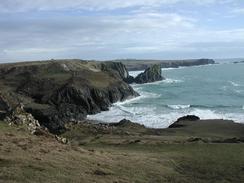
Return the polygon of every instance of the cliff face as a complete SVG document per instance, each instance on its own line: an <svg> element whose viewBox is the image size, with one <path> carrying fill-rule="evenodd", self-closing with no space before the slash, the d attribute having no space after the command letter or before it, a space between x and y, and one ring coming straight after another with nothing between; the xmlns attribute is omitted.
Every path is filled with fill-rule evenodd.
<svg viewBox="0 0 244 183"><path fill-rule="evenodd" d="M112 63L105 64L101 63L74 60L72 61L54 61L38 62L14 64L6 64L0 65L0 84L1 88L0 107L1 114L7 111L7 108L13 108L20 103L24 104L24 109L35 117L40 123L54 133L60 133L64 131L66 122L83 120L87 114L94 114L108 109L111 104L118 101L122 101L128 98L133 97L138 95L130 86L122 80L127 77L128 72L122 64ZM7 107L6 104L10 105Z"/></svg>
<svg viewBox="0 0 244 183"><path fill-rule="evenodd" d="M127 79L129 76L128 70L127 69L124 64L123 64L120 62L103 62L101 65L101 70L106 71L112 72L116 72L122 79Z"/></svg>

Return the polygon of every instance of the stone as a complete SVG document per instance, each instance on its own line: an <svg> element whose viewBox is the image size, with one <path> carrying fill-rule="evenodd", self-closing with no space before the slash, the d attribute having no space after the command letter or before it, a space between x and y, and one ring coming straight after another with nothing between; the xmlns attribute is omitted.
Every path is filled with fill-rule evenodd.
<svg viewBox="0 0 244 183"><path fill-rule="evenodd" d="M61 137L57 135L55 135L55 139L59 142L63 144L67 144L68 142L69 141L65 138Z"/></svg>

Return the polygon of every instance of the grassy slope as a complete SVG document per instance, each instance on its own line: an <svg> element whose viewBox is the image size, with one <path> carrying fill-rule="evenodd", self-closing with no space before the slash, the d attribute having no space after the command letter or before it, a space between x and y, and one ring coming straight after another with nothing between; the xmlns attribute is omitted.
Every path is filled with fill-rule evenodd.
<svg viewBox="0 0 244 183"><path fill-rule="evenodd" d="M191 143L185 139L196 135L193 131L204 132L209 125L205 126L201 124L199 128L193 125L180 129L174 129L155 131L138 127L121 127L101 129L97 126L83 125L72 127L64 136L68 137L71 141L69 145L63 145L59 143L51 137L38 137L29 135L22 127L10 127L0 122L0 182L76 182L137 182L210 182L244 182L244 144L227 144L221 143L217 144L197 142ZM232 130L220 130L224 126L214 123L214 126L219 128L218 138L232 137L241 135L244 126L235 129L231 123L224 124ZM209 133L207 138L215 138L211 130L207 130Z"/></svg>

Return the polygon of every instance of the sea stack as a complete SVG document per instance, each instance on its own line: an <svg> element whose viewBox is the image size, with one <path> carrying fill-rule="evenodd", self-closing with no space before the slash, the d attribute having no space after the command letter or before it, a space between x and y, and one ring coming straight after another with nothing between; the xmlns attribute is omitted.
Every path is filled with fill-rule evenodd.
<svg viewBox="0 0 244 183"><path fill-rule="evenodd" d="M144 72L140 74L136 77L135 78L134 82L140 84L144 83L148 83L158 81L164 80L166 78L162 77L162 75L161 66L158 64L154 64L156 65L153 65L145 70Z"/></svg>

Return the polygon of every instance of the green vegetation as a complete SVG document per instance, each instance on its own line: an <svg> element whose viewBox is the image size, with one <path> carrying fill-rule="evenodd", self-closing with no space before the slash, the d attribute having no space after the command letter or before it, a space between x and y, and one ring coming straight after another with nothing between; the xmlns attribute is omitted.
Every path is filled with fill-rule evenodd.
<svg viewBox="0 0 244 183"><path fill-rule="evenodd" d="M70 125L69 130L63 136L67 137L70 141L68 145L60 144L51 136L36 136L30 135L22 126L15 126L11 127L0 121L0 182L8 183L17 182L56 182L60 183L71 182L98 182L105 183L109 182L113 183L118 182L128 183L135 182L180 182L178 183L187 182L244 182L244 143L205 143L201 141L189 141L189 138L198 137L194 132L203 129L200 136L204 138L206 130L210 128L209 124L205 122L199 122L199 128L192 122L186 122L187 127L176 129L157 130L147 129L140 125L128 124L123 126L93 125L86 123L78 125ZM231 137L235 130L236 133L235 137L239 137L241 131L244 127L237 124L238 128L233 128L233 123L228 122L220 123L213 121L212 124L219 129L217 133L217 139ZM208 139L215 138L209 129ZM230 125L225 130L221 130L223 125Z"/></svg>

